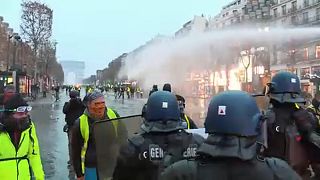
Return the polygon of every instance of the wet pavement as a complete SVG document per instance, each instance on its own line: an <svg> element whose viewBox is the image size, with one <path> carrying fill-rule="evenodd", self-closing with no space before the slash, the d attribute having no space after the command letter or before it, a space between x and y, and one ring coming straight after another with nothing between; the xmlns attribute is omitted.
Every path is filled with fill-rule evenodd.
<svg viewBox="0 0 320 180"><path fill-rule="evenodd" d="M42 161L44 169L46 175L46 179L51 180L67 180L69 171L67 167L68 155L68 145L67 134L63 132L63 126L65 125L64 116L62 109L65 102L69 100L69 98L64 91L60 93L60 101L56 102L51 96L46 98L39 98L35 101L29 103L33 108L31 115L32 119L36 126L41 151ZM146 103L146 99L135 99L115 100L115 99L112 93L106 94L106 98L107 106L110 107L118 112L120 116L124 116L141 114L142 107ZM84 97L84 91L80 94Z"/></svg>

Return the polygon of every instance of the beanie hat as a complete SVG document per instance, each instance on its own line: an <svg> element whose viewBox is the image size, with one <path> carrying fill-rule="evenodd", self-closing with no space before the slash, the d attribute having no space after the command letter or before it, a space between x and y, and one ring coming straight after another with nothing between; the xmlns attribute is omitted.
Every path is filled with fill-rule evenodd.
<svg viewBox="0 0 320 180"><path fill-rule="evenodd" d="M21 106L28 106L27 102L26 102L20 94L15 94L7 100L4 105L5 110L10 110L15 109Z"/></svg>

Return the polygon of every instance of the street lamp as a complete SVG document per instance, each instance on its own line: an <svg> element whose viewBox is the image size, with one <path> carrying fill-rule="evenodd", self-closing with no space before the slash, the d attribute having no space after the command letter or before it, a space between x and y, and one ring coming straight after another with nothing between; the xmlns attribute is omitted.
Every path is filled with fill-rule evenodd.
<svg viewBox="0 0 320 180"><path fill-rule="evenodd" d="M10 41L12 37L13 39L13 35L8 35L7 51L7 67L6 68L8 73L9 69L9 65L10 53Z"/></svg>
<svg viewBox="0 0 320 180"><path fill-rule="evenodd" d="M21 37L17 34L16 34L13 36L15 41L14 42L13 60L13 66L12 64L13 68L11 69L15 70L16 62L17 48L17 43L21 43L22 41Z"/></svg>
<svg viewBox="0 0 320 180"><path fill-rule="evenodd" d="M241 62L243 66L245 69L245 79L246 91L249 91L248 80L248 69L252 63L253 58L255 54L256 49L252 47L250 50L245 50L240 52Z"/></svg>

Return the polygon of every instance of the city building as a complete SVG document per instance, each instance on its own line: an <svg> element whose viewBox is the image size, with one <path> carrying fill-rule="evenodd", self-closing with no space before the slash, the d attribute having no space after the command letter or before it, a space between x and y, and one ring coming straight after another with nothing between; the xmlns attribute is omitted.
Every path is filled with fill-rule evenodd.
<svg viewBox="0 0 320 180"><path fill-rule="evenodd" d="M235 0L223 7L220 13L213 18L209 19L208 31L245 26L250 27L267 30L277 28L298 28L317 27L320 23L320 0ZM279 71L290 71L296 73L301 79L303 91L312 94L319 92L320 88L319 84L320 72L320 37L314 36L311 38L302 38L297 34L298 39L294 37L281 44L268 44L263 47L264 58L263 65L253 65L262 58L260 51L260 58L256 53L247 57L254 56L249 63L254 66L248 67L248 82L244 82L244 67L241 68L241 58L238 72L239 80L243 84L252 83L256 82L254 76L250 77L252 72L255 74L257 70L266 72L263 76L261 73L258 77L269 77ZM219 79L215 81L214 86L220 88L222 83L226 89L228 74L223 66L216 74L221 76L214 76ZM266 83L266 79L260 79L260 84ZM220 74L225 71L226 75ZM247 51L244 48L240 51Z"/></svg>
<svg viewBox="0 0 320 180"><path fill-rule="evenodd" d="M272 20L270 21L270 25L274 27L291 27L302 26L306 27L310 26L319 25L320 23L320 0L274 0L274 3L272 7L271 5L271 10L270 14L272 15Z"/></svg>
<svg viewBox="0 0 320 180"><path fill-rule="evenodd" d="M285 70L296 73L300 77L303 91L313 94L319 92L320 88L319 82L320 74L320 36L313 36L312 38L298 39L300 40L293 39L285 45L275 45L275 54L271 60L271 70L273 74L278 71ZM271 9L272 18L270 21L270 26L273 27L298 28L302 28L319 27L320 23L320 0L276 0Z"/></svg>
<svg viewBox="0 0 320 180"><path fill-rule="evenodd" d="M184 26L175 33L175 37L181 37L190 34L195 34L204 32L207 29L208 25L208 21L206 17L203 16L205 15L200 15L202 16L194 16L194 18L183 25Z"/></svg>
<svg viewBox="0 0 320 180"><path fill-rule="evenodd" d="M241 19L241 15L242 17L244 15L243 8L245 8L246 2L246 0L235 0L223 7L220 13L212 18L209 18L209 29L218 29L222 28L226 26L229 26L236 23L240 23Z"/></svg>
<svg viewBox="0 0 320 180"><path fill-rule="evenodd" d="M64 84L68 85L81 84L84 78L85 64L86 63L82 61L78 61L70 60L68 61L61 61L60 64L61 64L63 68L64 74L65 79Z"/></svg>
<svg viewBox="0 0 320 180"><path fill-rule="evenodd" d="M209 30L236 27L234 26L265 26L270 18L270 8L273 3L272 0L233 0L232 2L223 7L219 14L209 19Z"/></svg>
<svg viewBox="0 0 320 180"><path fill-rule="evenodd" d="M32 71L31 72L33 62L32 61L32 52L31 48L27 43L23 42L19 34L14 32L12 28L9 27L9 23L5 22L3 17L0 16L0 94L4 87L9 84L13 84L18 92L27 95L31 93L31 89L32 79L31 77Z"/></svg>

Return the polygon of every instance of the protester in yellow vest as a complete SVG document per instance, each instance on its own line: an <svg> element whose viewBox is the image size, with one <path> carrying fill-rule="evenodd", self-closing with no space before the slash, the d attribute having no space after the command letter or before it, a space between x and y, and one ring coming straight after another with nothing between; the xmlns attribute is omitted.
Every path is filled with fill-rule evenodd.
<svg viewBox="0 0 320 180"><path fill-rule="evenodd" d="M36 133L36 129L29 116L28 113L32 109L23 98L19 94L15 94L6 102L3 109L4 113L0 121L1 122L0 127L0 180L26 180L31 179L40 180L44 180L44 174L41 161L38 141Z"/></svg>
<svg viewBox="0 0 320 180"><path fill-rule="evenodd" d="M313 97L312 102L307 108L307 110L313 114L316 118L317 122L316 122L317 124L316 125L318 133L320 132L320 108L319 110L320 106L320 94L316 94L314 98Z"/></svg>
<svg viewBox="0 0 320 180"><path fill-rule="evenodd" d="M198 128L194 121L187 115L186 116L185 109L185 98L183 96L177 95L176 96L179 106L180 110L180 115L182 122L187 126L184 128L189 129L198 129Z"/></svg>
<svg viewBox="0 0 320 180"><path fill-rule="evenodd" d="M106 106L104 97L102 93L98 91L94 91L88 95L87 100L87 108L84 113L75 123L72 134L72 153L73 165L78 179L93 180L97 179L96 169L97 165L96 150L95 143L93 139L93 132L89 132L93 130L92 125L96 121L107 119L114 119L119 117L118 113L110 108L107 108ZM113 132L117 133L118 129L125 128L123 124L119 122L115 121L113 124L115 131Z"/></svg>
<svg viewBox="0 0 320 180"><path fill-rule="evenodd" d="M320 100L320 95L318 92L312 100L312 102L307 108L307 110L313 114L315 118L316 122L315 123L315 131L318 133L320 133ZM312 169L314 173L315 174L314 179L320 179L320 164L318 163L314 163L312 164L311 165Z"/></svg>

